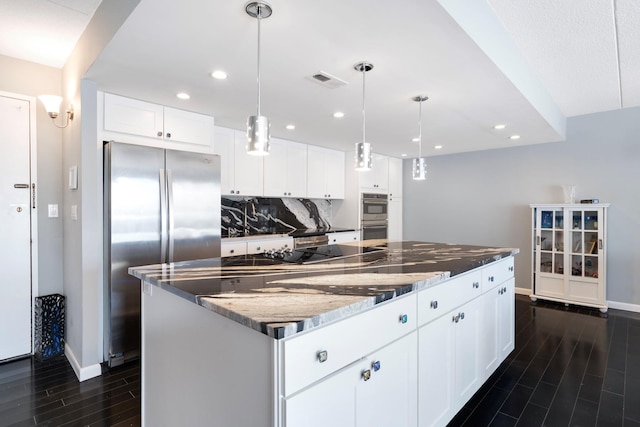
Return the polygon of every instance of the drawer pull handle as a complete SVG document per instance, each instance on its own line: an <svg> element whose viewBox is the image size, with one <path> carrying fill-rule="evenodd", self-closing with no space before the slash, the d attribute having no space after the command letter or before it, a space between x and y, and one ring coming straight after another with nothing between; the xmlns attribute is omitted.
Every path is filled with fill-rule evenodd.
<svg viewBox="0 0 640 427"><path fill-rule="evenodd" d="M464 320L464 315L465 317L464 312L463 312L461 313L460 314L460 320Z"/></svg>
<svg viewBox="0 0 640 427"><path fill-rule="evenodd" d="M381 365L380 361L376 361L372 363L372 368L374 372L380 371Z"/></svg>
<svg viewBox="0 0 640 427"><path fill-rule="evenodd" d="M364 381L368 381L371 377L371 369L370 371L369 369L362 372L362 377Z"/></svg>
<svg viewBox="0 0 640 427"><path fill-rule="evenodd" d="M433 309L437 309L438 307L438 301L436 300L434 300L430 302L430 307Z"/></svg>
<svg viewBox="0 0 640 427"><path fill-rule="evenodd" d="M500 287L498 291L499 295L502 295L503 293L503 289L501 288Z"/></svg>
<svg viewBox="0 0 640 427"><path fill-rule="evenodd" d="M400 317L400 323L405 324L408 322L408 318L407 314L402 314Z"/></svg>
<svg viewBox="0 0 640 427"><path fill-rule="evenodd" d="M479 288L479 282L473 282L473 288L477 288L475 289Z"/></svg>
<svg viewBox="0 0 640 427"><path fill-rule="evenodd" d="M507 288L505 286L503 289L503 293L506 293L507 292Z"/></svg>
<svg viewBox="0 0 640 427"><path fill-rule="evenodd" d="M458 314L452 317L452 322L458 323L460 319L460 313L458 313Z"/></svg>
<svg viewBox="0 0 640 427"><path fill-rule="evenodd" d="M512 266L510 266L509 269L510 272L513 272L514 271L514 267Z"/></svg>
<svg viewBox="0 0 640 427"><path fill-rule="evenodd" d="M318 352L317 357L319 363L324 363L328 358L328 352L325 350L323 351Z"/></svg>

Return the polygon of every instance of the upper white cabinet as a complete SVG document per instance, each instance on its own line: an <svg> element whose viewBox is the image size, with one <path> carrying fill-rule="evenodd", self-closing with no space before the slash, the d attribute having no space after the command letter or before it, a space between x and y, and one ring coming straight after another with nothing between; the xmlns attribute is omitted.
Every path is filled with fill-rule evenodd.
<svg viewBox="0 0 640 427"><path fill-rule="evenodd" d="M314 146L307 146L307 198L332 199L343 199L345 194L345 153L340 151Z"/></svg>
<svg viewBox="0 0 640 427"><path fill-rule="evenodd" d="M264 157L264 197L297 197L299 198L307 196L307 145L275 138L272 138L270 144L270 154Z"/></svg>
<svg viewBox="0 0 640 427"><path fill-rule="evenodd" d="M360 176L360 187L362 192L377 193L388 193L389 187L389 157L374 153L372 156L372 170L359 172Z"/></svg>
<svg viewBox="0 0 640 427"><path fill-rule="evenodd" d="M388 185L389 199L391 200L395 199L402 198L403 192L403 160L401 159L389 157L388 160Z"/></svg>
<svg viewBox="0 0 640 427"><path fill-rule="evenodd" d="M185 111L147 102L111 94L104 93L104 131L129 134L161 141L183 143L212 148L214 140L214 118L206 115Z"/></svg>
<svg viewBox="0 0 640 427"><path fill-rule="evenodd" d="M221 159L221 192L224 195L243 196L262 196L263 192L263 157L249 155L246 151L246 138L244 133L230 129L216 127L215 132L216 141L214 147L214 153L220 155Z"/></svg>

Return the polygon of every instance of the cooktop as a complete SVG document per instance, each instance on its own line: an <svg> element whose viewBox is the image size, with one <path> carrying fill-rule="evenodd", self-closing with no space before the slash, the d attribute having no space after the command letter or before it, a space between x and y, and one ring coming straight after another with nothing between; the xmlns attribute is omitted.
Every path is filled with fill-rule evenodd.
<svg viewBox="0 0 640 427"><path fill-rule="evenodd" d="M382 255L386 254L386 249L382 247L365 247L342 245L322 245L324 246L309 247L298 249L280 254L275 254L285 262L303 264L309 264L329 261L376 253Z"/></svg>

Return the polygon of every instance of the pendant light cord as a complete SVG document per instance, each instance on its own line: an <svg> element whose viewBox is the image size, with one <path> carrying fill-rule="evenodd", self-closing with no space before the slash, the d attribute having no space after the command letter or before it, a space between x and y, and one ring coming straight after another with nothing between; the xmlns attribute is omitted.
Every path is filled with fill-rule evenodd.
<svg viewBox="0 0 640 427"><path fill-rule="evenodd" d="M418 158L420 158L422 157L421 153L422 133L422 101L419 101L419 154Z"/></svg>
<svg viewBox="0 0 640 427"><path fill-rule="evenodd" d="M257 7L258 33L258 39L257 44L258 48L257 57L257 115L259 118L261 114L260 103L261 99L260 94L261 90L260 81L260 42L261 36L260 38L261 20L261 7L259 4Z"/></svg>
<svg viewBox="0 0 640 427"><path fill-rule="evenodd" d="M366 123L365 102L365 89L366 87L365 82L366 70L366 66L363 66L362 74L363 76L363 100L362 105L363 127L363 143L366 143Z"/></svg>

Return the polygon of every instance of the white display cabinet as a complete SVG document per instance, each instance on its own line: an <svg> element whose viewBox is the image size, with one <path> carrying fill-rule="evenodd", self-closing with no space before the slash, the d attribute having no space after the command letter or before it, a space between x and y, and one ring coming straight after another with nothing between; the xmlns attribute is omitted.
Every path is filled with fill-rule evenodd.
<svg viewBox="0 0 640 427"><path fill-rule="evenodd" d="M564 204L544 205L532 204L533 267L533 291L530 298L534 301L539 298L599 308L603 312L607 312L606 288L606 211L610 204Z"/></svg>

